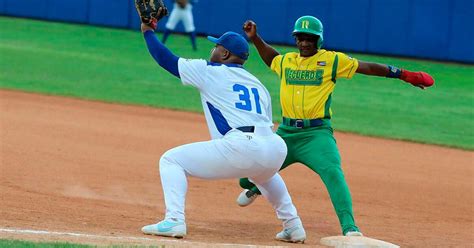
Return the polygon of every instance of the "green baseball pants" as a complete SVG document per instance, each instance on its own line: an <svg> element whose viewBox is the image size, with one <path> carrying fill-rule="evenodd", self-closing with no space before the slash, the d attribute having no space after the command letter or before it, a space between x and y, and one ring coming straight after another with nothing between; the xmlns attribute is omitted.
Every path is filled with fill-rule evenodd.
<svg viewBox="0 0 474 248"><path fill-rule="evenodd" d="M288 154L280 170L282 170L294 163L299 162L305 165L320 176L328 191L340 223L343 235L349 231L359 231L354 221L351 196L341 166L341 161L340 156L329 120L325 120L323 125L318 127L304 128L299 128L282 125L278 128L277 133L285 142L288 148ZM260 194L255 185L250 182L247 178L241 178L240 182L241 188L249 189Z"/></svg>

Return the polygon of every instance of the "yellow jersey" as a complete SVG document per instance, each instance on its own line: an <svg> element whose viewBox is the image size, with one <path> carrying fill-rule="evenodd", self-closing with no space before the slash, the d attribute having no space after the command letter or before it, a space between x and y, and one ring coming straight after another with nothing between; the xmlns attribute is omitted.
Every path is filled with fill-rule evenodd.
<svg viewBox="0 0 474 248"><path fill-rule="evenodd" d="M331 118L332 113L330 108L332 92L334 91L336 79L341 78L352 78L356 71L359 64L357 60L350 57L343 53L321 49L314 55L310 57L301 57L298 53L292 52L277 56L272 60L271 69L279 75L281 81L280 92L280 99L283 117L295 119L308 119Z"/></svg>

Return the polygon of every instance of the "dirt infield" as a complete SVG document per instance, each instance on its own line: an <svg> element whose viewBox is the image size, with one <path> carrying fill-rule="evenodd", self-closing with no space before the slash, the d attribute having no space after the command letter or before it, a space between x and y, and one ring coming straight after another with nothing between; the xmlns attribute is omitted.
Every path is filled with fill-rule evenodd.
<svg viewBox="0 0 474 248"><path fill-rule="evenodd" d="M104 244L129 242L147 244L165 242L180 246L198 246L193 244L240 244L278 246L288 245L272 239L281 228L270 206L261 198L248 208L239 208L234 201L240 190L236 180L207 181L190 178L187 205L188 236L182 241L141 235L141 226L155 222L164 215L163 200L157 166L160 155L168 149L182 144L210 139L203 115L143 107L119 105L1 90L0 95L1 110L0 219L0 238L16 238L50 240L70 240L67 235L38 234L4 230L30 230L87 234L96 236L76 236L75 241ZM408 247L473 247L473 152L419 144L365 137L343 133L336 133L343 160L343 166L353 197L356 220L365 235ZM282 173L307 230L308 238L306 245L289 245L294 246L315 247L321 237L338 235L340 230L326 191L319 177L303 166L294 165Z"/></svg>

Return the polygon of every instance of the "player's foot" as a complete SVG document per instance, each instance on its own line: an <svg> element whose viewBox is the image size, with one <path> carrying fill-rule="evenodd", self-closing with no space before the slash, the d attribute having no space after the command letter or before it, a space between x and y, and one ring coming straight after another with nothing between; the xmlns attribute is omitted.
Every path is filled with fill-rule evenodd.
<svg viewBox="0 0 474 248"><path fill-rule="evenodd" d="M344 236L355 237L360 237L364 235L357 229L359 228L352 227L351 228L350 227L348 231L347 229L344 235Z"/></svg>
<svg viewBox="0 0 474 248"><path fill-rule="evenodd" d="M358 231L357 231L348 231L345 235L345 236L356 237L360 237L364 235L360 232Z"/></svg>
<svg viewBox="0 0 474 248"><path fill-rule="evenodd" d="M291 228L285 228L284 230L280 232L276 235L276 239L280 241L296 243L304 243L306 236L305 230L301 224L298 225Z"/></svg>
<svg viewBox="0 0 474 248"><path fill-rule="evenodd" d="M245 189L240 194L237 199L237 204L242 207L244 207L250 205L259 195L251 190Z"/></svg>
<svg viewBox="0 0 474 248"><path fill-rule="evenodd" d="M167 219L164 220L159 222L155 224L144 226L141 231L145 234L179 238L183 238L186 234L186 226L185 222L175 221Z"/></svg>

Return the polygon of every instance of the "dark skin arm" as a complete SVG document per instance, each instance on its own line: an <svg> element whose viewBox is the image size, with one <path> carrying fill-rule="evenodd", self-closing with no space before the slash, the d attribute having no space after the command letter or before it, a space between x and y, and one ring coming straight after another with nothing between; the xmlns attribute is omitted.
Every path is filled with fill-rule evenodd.
<svg viewBox="0 0 474 248"><path fill-rule="evenodd" d="M258 35L257 31L257 27L254 21L248 20L243 24L243 29L247 36L254 44L258 51L260 56L266 65L270 67L273 60L280 53L273 48L273 47L269 45ZM407 70L401 70L400 79L422 89L432 86L434 83L434 79L428 74L424 72L411 72ZM387 65L376 63L361 61L359 61L359 66L356 72L361 74L377 76L383 77L387 77L389 73L389 68Z"/></svg>
<svg viewBox="0 0 474 248"><path fill-rule="evenodd" d="M268 67L270 67L273 60L279 53L273 47L269 45L258 35L257 31L257 27L255 23L255 22L249 20L244 23L243 28L243 29L247 36L254 44L258 51L260 56L264 62Z"/></svg>
<svg viewBox="0 0 474 248"><path fill-rule="evenodd" d="M422 89L432 86L434 83L434 79L428 74L424 72L411 72L407 70L402 69L401 72L400 79ZM359 61L359 66L356 72L362 74L375 76L386 77L389 73L389 69L387 65L383 64L369 62Z"/></svg>
<svg viewBox="0 0 474 248"><path fill-rule="evenodd" d="M387 65L376 63L360 61L359 59L359 66L357 70L356 69L356 73L359 73L367 75L380 76L385 77L389 72Z"/></svg>
<svg viewBox="0 0 474 248"><path fill-rule="evenodd" d="M257 33L257 26L255 22L248 20L243 24L243 29L247 36L254 44L258 51L260 56L267 66L271 67L271 63L275 56L279 55L279 52L275 50L272 46L268 45ZM356 72L359 73L368 75L383 76L385 77L388 73L388 67L385 65L374 63L369 62L359 61L359 66Z"/></svg>

